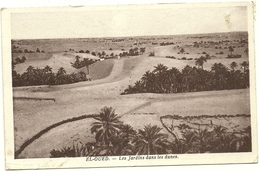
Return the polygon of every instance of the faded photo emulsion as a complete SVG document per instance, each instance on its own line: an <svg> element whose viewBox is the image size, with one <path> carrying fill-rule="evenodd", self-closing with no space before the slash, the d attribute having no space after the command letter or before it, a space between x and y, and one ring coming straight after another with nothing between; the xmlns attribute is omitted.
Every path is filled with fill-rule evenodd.
<svg viewBox="0 0 260 171"><path fill-rule="evenodd" d="M4 87L6 168L13 169L88 167L129 166L162 165L236 163L257 163L254 50L253 17L252 3L246 3L217 3L117 6L69 8L48 8L4 9L2 13Z"/></svg>

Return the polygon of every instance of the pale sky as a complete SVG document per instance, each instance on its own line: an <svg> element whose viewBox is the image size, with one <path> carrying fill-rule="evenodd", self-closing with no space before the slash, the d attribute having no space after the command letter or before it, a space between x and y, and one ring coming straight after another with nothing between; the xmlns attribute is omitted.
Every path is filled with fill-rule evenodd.
<svg viewBox="0 0 260 171"><path fill-rule="evenodd" d="M112 10L88 10L87 8L83 11L51 12L11 13L11 33L12 39L64 38L77 38L100 37L142 36L149 35L169 35L184 34L207 33L221 32L238 31L247 31L247 10L246 6L242 7L234 6L229 7L204 7L182 8L172 8L154 9L150 8L126 9L115 8Z"/></svg>

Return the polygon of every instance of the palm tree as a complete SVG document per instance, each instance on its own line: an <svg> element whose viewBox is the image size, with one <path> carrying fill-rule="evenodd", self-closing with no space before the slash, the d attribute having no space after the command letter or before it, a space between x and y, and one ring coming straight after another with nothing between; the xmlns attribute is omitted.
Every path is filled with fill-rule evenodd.
<svg viewBox="0 0 260 171"><path fill-rule="evenodd" d="M247 152L251 152L252 150L252 141L251 130L251 126L248 126L248 127L244 129L244 133L247 135L244 135L241 139L243 143L242 144L240 148L240 151Z"/></svg>
<svg viewBox="0 0 260 171"><path fill-rule="evenodd" d="M48 65L46 65L44 69L44 71L46 74L51 73L52 73L52 68Z"/></svg>
<svg viewBox="0 0 260 171"><path fill-rule="evenodd" d="M153 126L149 125L146 125L143 130L139 129L138 134L134 140L133 141L136 155L146 155L161 154L165 154L167 153L167 149L169 145L169 143L167 140L167 135L165 134L160 133L160 132L162 129L155 125Z"/></svg>
<svg viewBox="0 0 260 171"><path fill-rule="evenodd" d="M23 63L24 62L26 61L26 57L24 55L22 58Z"/></svg>
<svg viewBox="0 0 260 171"><path fill-rule="evenodd" d="M121 129L121 133L125 135L128 140L132 138L136 135L136 132L131 125L127 124L126 125L122 125Z"/></svg>
<svg viewBox="0 0 260 171"><path fill-rule="evenodd" d="M156 90L156 88L158 88L157 80L155 74L155 73L148 71L146 72L145 73L142 78L141 78L144 85L145 92L155 92Z"/></svg>
<svg viewBox="0 0 260 171"><path fill-rule="evenodd" d="M130 142L126 135L121 132L117 135L111 136L111 138L110 138L112 146L108 147L106 150L106 155L113 155L117 156L122 155L132 155L133 153L133 146Z"/></svg>
<svg viewBox="0 0 260 171"><path fill-rule="evenodd" d="M195 63L196 67L197 65L199 69L200 66L203 70L203 66L204 62L207 62L207 59L205 57L201 56L200 58L196 59Z"/></svg>
<svg viewBox="0 0 260 171"><path fill-rule="evenodd" d="M244 52L247 56L249 52L249 49L247 47L244 51Z"/></svg>
<svg viewBox="0 0 260 171"><path fill-rule="evenodd" d="M109 146L109 145L111 141L111 136L117 135L123 123L119 120L120 116L119 118L115 113L115 110L111 107L103 107L100 112L99 116L93 118L97 121L92 124L91 133L95 133L95 138L97 142L101 143L101 145L104 145Z"/></svg>
<svg viewBox="0 0 260 171"><path fill-rule="evenodd" d="M66 74L66 70L62 67L60 69L59 67L57 74L64 75Z"/></svg>
<svg viewBox="0 0 260 171"><path fill-rule="evenodd" d="M143 82L139 81L136 81L134 87L135 87L137 92L135 93L143 93L144 87L144 86Z"/></svg>
<svg viewBox="0 0 260 171"><path fill-rule="evenodd" d="M183 139L177 140L171 143L171 149L172 153L178 154L191 153L196 153L198 151L196 147L196 142L198 139L197 135L192 131L186 131L181 135L183 135Z"/></svg>
<svg viewBox="0 0 260 171"><path fill-rule="evenodd" d="M85 65L87 69L88 75L90 74L89 67L91 65L95 62L93 59L84 58L83 62L84 60L84 65Z"/></svg>
<svg viewBox="0 0 260 171"><path fill-rule="evenodd" d="M97 54L99 57L100 59L101 57L102 56L100 52L99 52Z"/></svg>
<svg viewBox="0 0 260 171"><path fill-rule="evenodd" d="M160 63L156 66L154 66L155 70L154 68L153 73L157 74L156 75L156 78L157 92L161 93L165 92L165 89L164 84L167 79L166 78L167 74L166 73L168 69L168 67Z"/></svg>
<svg viewBox="0 0 260 171"><path fill-rule="evenodd" d="M241 65L243 69L243 74L242 78L243 76L243 80L244 86L242 87L247 88L249 87L249 63L247 61L243 61L245 62L241 63Z"/></svg>
<svg viewBox="0 0 260 171"><path fill-rule="evenodd" d="M37 68L35 69L34 70L34 81L35 85L40 85L45 84L45 78L44 80L45 76L44 69L41 69Z"/></svg>
<svg viewBox="0 0 260 171"><path fill-rule="evenodd" d="M225 134L227 130L228 129L220 125L218 127L217 125L214 129L214 131L218 137L224 136L222 135Z"/></svg>
<svg viewBox="0 0 260 171"><path fill-rule="evenodd" d="M75 62L71 64L73 65L72 66L76 68L80 68L81 67L80 64L80 56L77 55L75 58Z"/></svg>
<svg viewBox="0 0 260 171"><path fill-rule="evenodd" d="M62 67L60 68L59 68L55 78L55 83L57 84L61 84L65 83L66 79L65 81L66 70Z"/></svg>
<svg viewBox="0 0 260 171"><path fill-rule="evenodd" d="M106 54L103 50L102 52L101 55L104 59L104 57Z"/></svg>
<svg viewBox="0 0 260 171"><path fill-rule="evenodd" d="M133 153L133 146L131 142L134 138L136 136L136 132L133 128L133 127L127 124L126 125L122 125L120 130L118 134L119 135L112 136L111 139L111 143L113 146L111 149L111 154L114 155L132 155Z"/></svg>
<svg viewBox="0 0 260 171"><path fill-rule="evenodd" d="M231 55L232 57L232 53L234 50L235 49L231 46L228 47L228 48Z"/></svg>
<svg viewBox="0 0 260 171"><path fill-rule="evenodd" d="M44 84L49 84L49 87L51 83L50 82L52 74L52 68L48 65L47 64L43 70L44 76L43 80L44 78Z"/></svg>
<svg viewBox="0 0 260 171"><path fill-rule="evenodd" d="M185 52L184 48L181 48L180 50L180 54L181 52L182 54Z"/></svg>
<svg viewBox="0 0 260 171"><path fill-rule="evenodd" d="M213 85L213 89L218 90L225 89L227 85L226 82L227 84L227 79L225 78L228 78L229 72L228 73L228 68L221 63L215 63L211 68L211 72L213 75L213 79L212 83Z"/></svg>
<svg viewBox="0 0 260 171"><path fill-rule="evenodd" d="M71 83L78 82L80 80L77 78L77 74L75 73L71 73L69 76L69 80Z"/></svg>
<svg viewBox="0 0 260 171"><path fill-rule="evenodd" d="M235 152L236 150L236 141L239 139L233 134L228 133L224 133L222 134L220 135L222 136L219 136L216 142L217 143L214 148L214 152L219 152L223 153L228 152Z"/></svg>
<svg viewBox="0 0 260 171"><path fill-rule="evenodd" d="M171 69L167 71L165 75L164 86L166 90L167 93L176 92L177 92L178 83L177 81L177 77L174 72L175 71Z"/></svg>
<svg viewBox="0 0 260 171"><path fill-rule="evenodd" d="M27 73L32 73L34 69L34 67L30 65L29 67L28 65L28 68L26 70Z"/></svg>
<svg viewBox="0 0 260 171"><path fill-rule="evenodd" d="M198 91L202 91L209 90L211 86L211 80L212 76L210 72L206 70L201 69L197 69L195 70L194 68L195 84L195 90Z"/></svg>
<svg viewBox="0 0 260 171"><path fill-rule="evenodd" d="M78 73L80 76L79 80L82 81L86 81L87 80L86 73L82 71L81 71Z"/></svg>
<svg viewBox="0 0 260 171"><path fill-rule="evenodd" d="M34 73L35 75L34 70L35 70L33 66L29 65L31 66L27 66L29 67L27 68L25 73L26 79L27 84L29 85L33 85L35 81L35 77Z"/></svg>
<svg viewBox="0 0 260 171"><path fill-rule="evenodd" d="M241 63L242 68L243 66L244 73L248 70L249 64L247 61L243 61L245 62Z"/></svg>
<svg viewBox="0 0 260 171"><path fill-rule="evenodd" d="M190 88L192 84L195 80L196 76L196 73L192 71L194 71L194 70L191 66L187 65L183 68L182 72L183 76L182 82L183 92L185 88L185 91L189 92L192 89Z"/></svg>
<svg viewBox="0 0 260 171"><path fill-rule="evenodd" d="M232 70L233 72L237 66L238 66L236 62L232 62L230 65L230 67Z"/></svg>
<svg viewBox="0 0 260 171"><path fill-rule="evenodd" d="M141 47L143 48L140 48L140 54L143 54L145 51L145 47Z"/></svg>
<svg viewBox="0 0 260 171"><path fill-rule="evenodd" d="M178 91L178 87L179 89L182 81L182 75L181 73L177 68L173 67L170 69L169 69L168 73L168 77L167 79L170 85L171 85L171 89L174 89L171 92L177 93Z"/></svg>
<svg viewBox="0 0 260 171"><path fill-rule="evenodd" d="M152 71L155 73L159 73L159 74L164 72L167 71L168 67L160 63L156 66L153 67L156 68Z"/></svg>
<svg viewBox="0 0 260 171"><path fill-rule="evenodd" d="M213 134L206 129L200 130L199 128L199 131L195 131L196 137L197 135L198 141L197 145L198 147L198 153L203 153L208 152L211 148L210 140L211 141L213 140L211 135Z"/></svg>
<svg viewBox="0 0 260 171"><path fill-rule="evenodd" d="M77 55L75 58L75 60L79 62L80 56Z"/></svg>

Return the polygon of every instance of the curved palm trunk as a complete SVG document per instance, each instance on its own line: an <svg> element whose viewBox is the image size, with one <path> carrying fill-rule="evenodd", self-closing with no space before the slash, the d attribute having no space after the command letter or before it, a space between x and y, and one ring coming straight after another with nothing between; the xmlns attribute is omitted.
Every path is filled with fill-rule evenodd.
<svg viewBox="0 0 260 171"><path fill-rule="evenodd" d="M105 143L105 144L107 147L108 149L109 147L109 143L110 145L109 138L110 138L109 129L108 124L109 126L108 120L105 122L107 122L106 125L107 123L106 132L107 136L105 137L107 137Z"/></svg>
<svg viewBox="0 0 260 171"><path fill-rule="evenodd" d="M89 65L86 66L87 70L87 75L91 74L90 73L89 70Z"/></svg>
<svg viewBox="0 0 260 171"><path fill-rule="evenodd" d="M148 149L147 154L150 155L150 143L148 141L148 146L147 151Z"/></svg>
<svg viewBox="0 0 260 171"><path fill-rule="evenodd" d="M179 141L179 137L175 134L163 123L162 118L161 116L160 119L160 120L163 126L170 134L174 136L175 140Z"/></svg>

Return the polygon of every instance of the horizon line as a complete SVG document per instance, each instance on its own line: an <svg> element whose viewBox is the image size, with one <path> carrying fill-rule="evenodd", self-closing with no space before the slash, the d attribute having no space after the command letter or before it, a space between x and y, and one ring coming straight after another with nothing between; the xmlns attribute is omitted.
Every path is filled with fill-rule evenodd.
<svg viewBox="0 0 260 171"><path fill-rule="evenodd" d="M150 35L134 36L119 36L103 37L75 37L59 38L30 38L22 39L20 38L16 39L18 38L12 39L11 37L11 40L38 40L55 39L90 39L107 38L120 38L137 37L151 37L155 36L153 37L160 36L170 36L191 35L197 35L214 34L219 34L228 33L243 32L248 33L248 31L230 31L228 32L217 32L201 33L195 33L179 34L165 35L161 34L163 35Z"/></svg>

